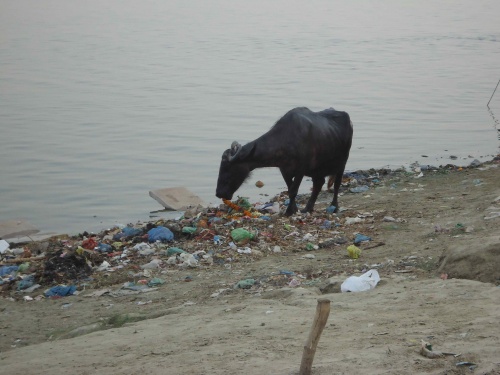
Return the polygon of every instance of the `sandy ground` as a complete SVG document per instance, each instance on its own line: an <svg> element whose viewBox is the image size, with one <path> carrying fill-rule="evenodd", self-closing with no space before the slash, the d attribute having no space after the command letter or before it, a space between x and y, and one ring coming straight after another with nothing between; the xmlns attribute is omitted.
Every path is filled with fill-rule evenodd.
<svg viewBox="0 0 500 375"><path fill-rule="evenodd" d="M298 374L304 345L312 325L318 297L331 300L331 312L317 349L312 374L500 374L500 218L493 213L500 211L500 168L497 161L461 171L427 173L416 179L418 173L398 174L362 194L347 193L340 197L344 217L363 216L363 221L349 226L349 233L358 232L371 236L373 240L363 246L359 260L347 257L346 244L306 251L300 242L295 251L264 252L264 256L232 264L231 268L219 266L164 270L165 285L152 292L132 295L92 294L101 289L84 290L78 295L55 300L45 299L26 302L18 295L4 295L0 300L0 369L6 374ZM372 291L358 293L338 293L338 285L348 277L377 266L382 280ZM289 270L306 277L297 288L279 282L279 270ZM456 354L430 360L420 354L421 339L431 343L433 350ZM455 250L479 255L464 262L450 261L443 266L443 256ZM236 282L248 278L267 280L249 289L233 289ZM315 209L321 210L332 197L323 194ZM294 222L281 216L274 224ZM399 220L393 222L383 221L387 215Z"/></svg>

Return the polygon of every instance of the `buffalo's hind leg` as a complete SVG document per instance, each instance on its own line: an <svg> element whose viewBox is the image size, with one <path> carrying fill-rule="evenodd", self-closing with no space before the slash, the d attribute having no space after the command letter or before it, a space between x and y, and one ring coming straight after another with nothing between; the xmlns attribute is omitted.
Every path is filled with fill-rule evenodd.
<svg viewBox="0 0 500 375"><path fill-rule="evenodd" d="M338 201L338 197L339 189L341 185L344 171L344 168L343 168L337 172L335 176L334 185L334 192L333 199L331 203L332 206L335 206L335 213L339 211Z"/></svg>
<svg viewBox="0 0 500 375"><path fill-rule="evenodd" d="M305 208L301 211L304 212L312 212L314 208L315 203L320 192L325 182L325 178L323 177L313 177L312 182L313 180L313 187L311 195L307 203Z"/></svg>

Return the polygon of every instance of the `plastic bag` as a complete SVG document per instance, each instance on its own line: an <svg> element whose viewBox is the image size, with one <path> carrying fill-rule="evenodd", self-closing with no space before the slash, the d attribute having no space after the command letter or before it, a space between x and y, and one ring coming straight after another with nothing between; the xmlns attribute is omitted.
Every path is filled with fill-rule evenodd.
<svg viewBox="0 0 500 375"><path fill-rule="evenodd" d="M46 291L45 291L44 295L47 297L62 297L72 295L76 292L76 286L74 285L67 286L63 285L59 285L53 287Z"/></svg>
<svg viewBox="0 0 500 375"><path fill-rule="evenodd" d="M0 269L0 276L2 276L2 277L7 275L14 274L17 272L19 267L16 265L12 266L1 266Z"/></svg>
<svg viewBox="0 0 500 375"><path fill-rule="evenodd" d="M159 226L148 231L148 240L149 242L153 242L160 241L160 242L171 241L174 239L174 235L168 228L161 226Z"/></svg>
<svg viewBox="0 0 500 375"><path fill-rule="evenodd" d="M347 247L347 251L350 258L354 259L358 259L361 254L361 249L354 245L351 245Z"/></svg>
<svg viewBox="0 0 500 375"><path fill-rule="evenodd" d="M243 279L245 280L241 280L234 285L234 289L238 289L239 288L244 289L248 289L252 287L255 283L255 280L253 279Z"/></svg>
<svg viewBox="0 0 500 375"><path fill-rule="evenodd" d="M380 280L380 277L377 270L373 269L365 273L360 276L350 276L342 283L341 288L341 292L358 292L365 291L373 289L377 285Z"/></svg>
<svg viewBox="0 0 500 375"><path fill-rule="evenodd" d="M157 269L161 267L162 261L161 259L152 259L149 263L139 266L143 269Z"/></svg>
<svg viewBox="0 0 500 375"><path fill-rule="evenodd" d="M233 240L237 243L245 243L253 239L254 235L248 231L242 228L236 228L231 231L231 236Z"/></svg>
<svg viewBox="0 0 500 375"><path fill-rule="evenodd" d="M184 252L186 253L182 253L179 255L179 259L183 262L179 265L181 266L196 267L198 267L198 261L192 254L188 253Z"/></svg>
<svg viewBox="0 0 500 375"><path fill-rule="evenodd" d="M170 256L178 254L185 253L186 251L177 247L172 247L168 249L166 255L170 257Z"/></svg>
<svg viewBox="0 0 500 375"><path fill-rule="evenodd" d="M371 241L372 239L371 237L364 235L360 233L357 233L355 236L354 243L357 244L362 242Z"/></svg>
<svg viewBox="0 0 500 375"><path fill-rule="evenodd" d="M25 278L19 281L17 285L17 289L18 291L26 289L34 285L34 276L32 275L30 275Z"/></svg>
<svg viewBox="0 0 500 375"><path fill-rule="evenodd" d="M369 190L369 187L365 185L360 186L349 189L353 193L361 193L365 192Z"/></svg>
<svg viewBox="0 0 500 375"><path fill-rule="evenodd" d="M121 232L118 233L113 236L113 240L116 241L127 238L142 235L143 232L142 229L130 227L129 228L128 226L123 228Z"/></svg>

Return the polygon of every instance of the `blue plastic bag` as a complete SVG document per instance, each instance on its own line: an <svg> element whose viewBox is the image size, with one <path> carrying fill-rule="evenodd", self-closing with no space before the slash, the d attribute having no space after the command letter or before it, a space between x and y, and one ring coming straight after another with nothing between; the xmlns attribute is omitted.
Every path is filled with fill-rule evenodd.
<svg viewBox="0 0 500 375"><path fill-rule="evenodd" d="M76 290L76 286L75 285L67 286L59 285L51 288L47 291L44 293L46 297L60 296L61 297L72 295L73 295Z"/></svg>
<svg viewBox="0 0 500 375"><path fill-rule="evenodd" d="M129 227L124 227L121 232L116 234L113 236L113 240L117 241L122 239L124 238L137 236L142 234L142 230L137 228Z"/></svg>
<svg viewBox="0 0 500 375"><path fill-rule="evenodd" d="M161 226L149 230L148 235L148 241L150 242L154 242L158 241L162 242L171 241L174 239L174 235L168 228Z"/></svg>
<svg viewBox="0 0 500 375"><path fill-rule="evenodd" d="M354 243L356 244L367 241L371 241L371 237L358 233L355 236Z"/></svg>
<svg viewBox="0 0 500 375"><path fill-rule="evenodd" d="M0 267L0 276L3 276L1 277L17 272L18 268L18 266L4 266Z"/></svg>
<svg viewBox="0 0 500 375"><path fill-rule="evenodd" d="M34 285L35 280L33 275L30 275L28 276L22 280L19 281L17 285L17 289L18 291L26 289Z"/></svg>
<svg viewBox="0 0 500 375"><path fill-rule="evenodd" d="M113 251L113 249L111 245L103 243L99 243L97 250L101 252L105 252L109 253Z"/></svg>
<svg viewBox="0 0 500 375"><path fill-rule="evenodd" d="M369 187L365 185L361 185L361 186L354 187L349 189L352 193L360 193L367 192L369 189Z"/></svg>

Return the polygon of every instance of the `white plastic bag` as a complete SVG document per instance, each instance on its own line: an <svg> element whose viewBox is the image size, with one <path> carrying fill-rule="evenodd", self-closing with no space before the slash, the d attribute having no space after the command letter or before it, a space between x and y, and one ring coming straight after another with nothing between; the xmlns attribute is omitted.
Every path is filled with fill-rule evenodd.
<svg viewBox="0 0 500 375"><path fill-rule="evenodd" d="M110 263L106 262L108 261L103 261L103 262L97 269L97 271L105 271L109 270L110 266L111 267Z"/></svg>
<svg viewBox="0 0 500 375"><path fill-rule="evenodd" d="M380 280L380 277L377 270L371 269L365 273L360 276L350 276L342 283L341 288L341 292L358 292L370 290L374 288Z"/></svg>
<svg viewBox="0 0 500 375"><path fill-rule="evenodd" d="M179 257L182 262L179 266L184 267L184 266L193 267L198 267L198 261L192 254L188 253L183 253L179 255Z"/></svg>
<svg viewBox="0 0 500 375"><path fill-rule="evenodd" d="M161 267L162 261L161 259L152 259L149 263L139 266L143 269L157 269Z"/></svg>

